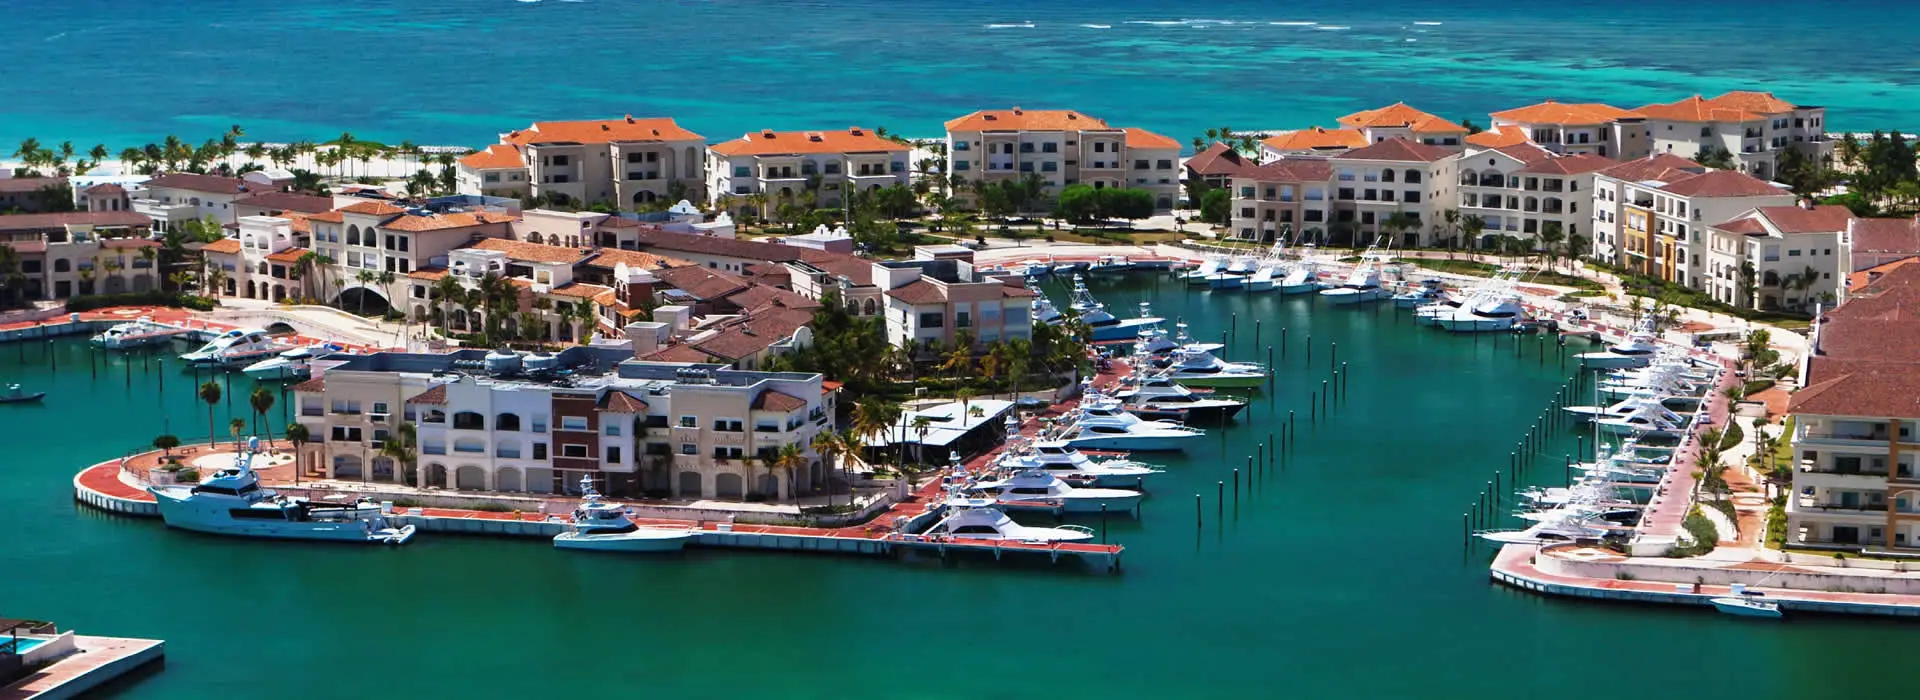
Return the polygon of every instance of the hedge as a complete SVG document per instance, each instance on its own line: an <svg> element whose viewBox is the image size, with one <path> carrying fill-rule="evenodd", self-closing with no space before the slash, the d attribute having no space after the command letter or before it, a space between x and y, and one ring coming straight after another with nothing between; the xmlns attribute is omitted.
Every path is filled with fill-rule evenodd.
<svg viewBox="0 0 1920 700"><path fill-rule="evenodd" d="M150 306L181 307L203 311L212 310L216 305L215 299L168 291L152 290L144 292L129 292L123 293L73 296L66 301L66 308L71 312L79 312L114 306Z"/></svg>

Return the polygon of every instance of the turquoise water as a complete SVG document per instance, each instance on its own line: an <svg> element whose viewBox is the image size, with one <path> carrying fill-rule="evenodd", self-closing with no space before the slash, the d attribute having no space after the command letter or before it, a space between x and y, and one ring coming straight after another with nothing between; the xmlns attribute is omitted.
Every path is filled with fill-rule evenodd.
<svg viewBox="0 0 1920 700"><path fill-rule="evenodd" d="M1248 418L1181 455L1149 455L1167 467L1137 519L1112 518L1107 535L1129 547L1117 576L1057 568L700 550L669 557L582 556L538 541L423 535L403 549L212 538L85 510L71 501L70 480L79 465L117 455L167 428L189 437L205 433L206 414L177 363L152 371L116 358L94 377L82 343L0 347L0 379L51 391L45 406L0 406L7 487L0 491L0 572L0 593L10 612L94 633L167 638L167 668L113 693L119 698L338 697L345 683L403 697L527 698L622 691L661 698L980 698L1511 697L1548 693L1557 699L1889 696L1905 689L1897 676L1835 670L1896 667L1906 656L1913 628L1880 620L1808 617L1762 623L1696 610L1547 600L1489 583L1485 549L1463 550L1460 517L1566 378L1554 346L1505 338L1452 336L1415 326L1393 308L1329 308L1306 298L1195 291L1157 276L1093 281L1094 292L1119 309L1145 299L1207 339L1235 326L1233 359L1261 360L1283 325L1289 340L1274 392L1261 395ZM1222 508L1214 496L1286 411L1296 411L1301 440L1281 469ZM1316 427L1306 408L1330 364L1333 344L1352 371L1345 405ZM1544 458L1532 481L1559 480L1559 460ZM1554 436L1547 455L1573 451L1570 433ZM1193 496L1201 493L1204 524L1196 528Z"/></svg>
<svg viewBox="0 0 1920 700"><path fill-rule="evenodd" d="M1070 107L1186 140L1210 127L1295 128L1402 99L1443 116L1486 123L1485 113L1546 99L1607 101L1629 107L1740 88L1767 89L1798 103L1826 105L1834 130L1908 126L1920 104L1920 77L1912 69L1910 28L1920 23L1920 4L1885 0L1850 2L1708 0L1680 3L1341 0L1303 5L1231 0L1181 6L1135 0L1089 3L926 0L912 2L743 0L395 0L387 2L186 0L160 3L71 0L8 3L0 34L12 67L0 81L0 145L9 153L22 137L120 147L178 134L195 144L237 122L263 140L328 139L345 130L390 142L480 145L532 120L668 114L715 141L764 128L886 127L911 135L938 135L941 122L982 107Z"/></svg>
<svg viewBox="0 0 1920 700"><path fill-rule="evenodd" d="M5 638L0 638L0 644L11 647L14 653L23 655L30 650L45 643L45 640L30 638L17 638L7 637Z"/></svg>

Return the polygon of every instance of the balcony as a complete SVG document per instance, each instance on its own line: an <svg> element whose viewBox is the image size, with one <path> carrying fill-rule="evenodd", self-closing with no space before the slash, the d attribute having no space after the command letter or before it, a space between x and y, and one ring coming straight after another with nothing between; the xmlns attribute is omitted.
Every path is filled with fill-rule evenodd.
<svg viewBox="0 0 1920 700"><path fill-rule="evenodd" d="M1887 503L1863 503L1846 504L1839 502L1819 502L1813 498L1802 496L1794 499L1795 511L1803 513L1816 513L1834 515L1853 515L1866 516L1879 513L1885 513L1888 509ZM1875 515L1871 517L1880 517Z"/></svg>
<svg viewBox="0 0 1920 700"><path fill-rule="evenodd" d="M447 450L445 445L426 444L421 446L420 450L422 454L433 455L445 455Z"/></svg>
<svg viewBox="0 0 1920 700"><path fill-rule="evenodd" d="M190 203L164 203L159 200L147 198L138 198L130 200L134 212L162 221L179 221L190 220L198 218L198 206Z"/></svg>
<svg viewBox="0 0 1920 700"><path fill-rule="evenodd" d="M1884 426L1827 427L1807 422L1796 429L1794 442L1813 444L1827 443L1848 446L1884 448L1876 453L1883 454L1888 442L1888 435Z"/></svg>

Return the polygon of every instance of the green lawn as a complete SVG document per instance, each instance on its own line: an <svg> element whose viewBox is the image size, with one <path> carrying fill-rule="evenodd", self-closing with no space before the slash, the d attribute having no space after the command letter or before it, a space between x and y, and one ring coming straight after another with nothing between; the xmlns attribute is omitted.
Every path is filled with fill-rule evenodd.
<svg viewBox="0 0 1920 700"><path fill-rule="evenodd" d="M1411 259L1407 259L1418 267L1444 273L1468 275L1485 277L1493 275L1499 269L1496 265L1469 260L1459 259Z"/></svg>

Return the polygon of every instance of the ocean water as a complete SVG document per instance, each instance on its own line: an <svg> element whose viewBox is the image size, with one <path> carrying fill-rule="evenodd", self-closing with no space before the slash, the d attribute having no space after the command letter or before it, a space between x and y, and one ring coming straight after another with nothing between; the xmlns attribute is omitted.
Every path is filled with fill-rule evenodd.
<svg viewBox="0 0 1920 700"><path fill-rule="evenodd" d="M1092 281L1094 292L1118 308L1149 299L1158 313L1187 320L1201 339L1231 330L1228 359L1261 361L1286 327L1287 349L1275 351L1278 391L1262 394L1241 421L1177 454L1138 455L1169 470L1153 480L1139 519L1111 518L1107 536L1128 546L1122 572L1112 575L1048 567L707 550L655 558L559 551L542 541L423 534L402 549L222 538L168 530L160 522L103 515L72 503L72 473L170 431L189 439L204 435L207 415L181 365L106 357L96 375L83 342L0 346L0 378L50 392L44 405L0 406L0 445L7 445L0 513L0 596L12 616L49 619L86 633L167 638L166 669L116 687L103 697L175 700L265 697L320 700L366 694L430 698L554 698L606 693L678 700L881 698L972 700L1291 698L1508 698L1547 695L1557 700L1898 697L1903 677L1847 670L1896 667L1910 655L1913 626L1885 620L1798 616L1781 623L1729 617L1712 611L1545 599L1488 582L1487 549L1463 550L1460 517L1570 373L1547 342L1441 334L1390 308L1329 307L1310 298L1199 292L1160 277ZM1293 455L1223 508L1215 495L1291 410L1301 436ZM1336 349L1352 372L1345 405L1316 425L1308 416ZM1559 480L1560 458L1546 457L1529 474L1536 484ZM1547 455L1573 451L1572 432L1553 435ZM1204 526L1195 525L1194 495L1202 494Z"/></svg>
<svg viewBox="0 0 1920 700"><path fill-rule="evenodd" d="M1402 100L1455 120L1550 98L1631 106L1732 89L1767 89L1795 103L1827 105L1831 130L1912 127L1920 95L1909 29L1920 22L1920 3L1708 0L1678 3L1343 0L1305 4L1242 0L1178 4L1132 0L1093 3L932 0L386 0L379 2L329 0L122 2L117 0L9 1L0 4L0 45L8 48L7 70L0 72L0 145L8 152L25 137L122 147L177 134L195 143L237 122L264 140L329 139L344 131L389 142L482 145L533 120L668 114L714 141L757 130L882 126L909 135L936 135L943 121L976 109L1014 106L1081 109L1120 125L1147 127L1185 141L1209 128L1268 129L1331 123L1340 114Z"/></svg>

